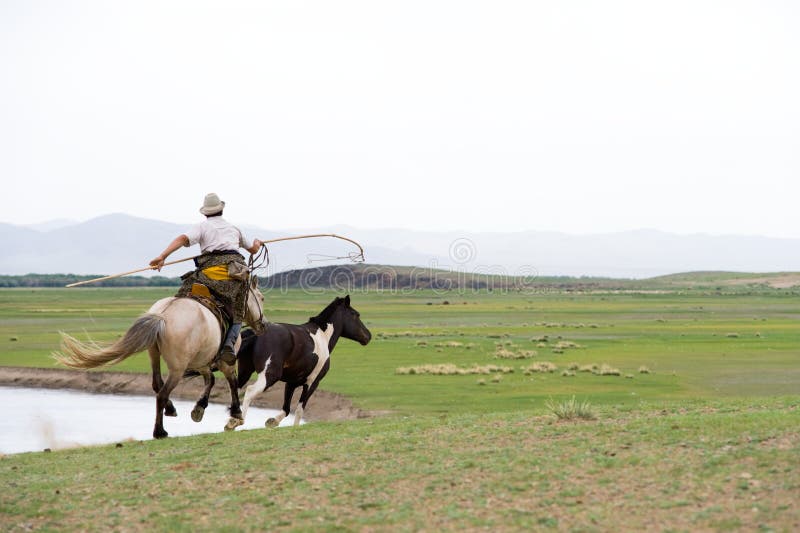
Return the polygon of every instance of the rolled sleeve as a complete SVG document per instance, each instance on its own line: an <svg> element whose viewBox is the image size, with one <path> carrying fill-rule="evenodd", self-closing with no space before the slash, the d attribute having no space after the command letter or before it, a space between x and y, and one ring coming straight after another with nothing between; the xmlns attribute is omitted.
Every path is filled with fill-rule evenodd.
<svg viewBox="0 0 800 533"><path fill-rule="evenodd" d="M188 230L185 234L189 241L189 246L195 245L200 241L202 234L202 229L200 225L195 225Z"/></svg>
<svg viewBox="0 0 800 533"><path fill-rule="evenodd" d="M239 232L239 244L241 248L247 249L251 248L253 246L254 242L253 240L249 240L240 229Z"/></svg>

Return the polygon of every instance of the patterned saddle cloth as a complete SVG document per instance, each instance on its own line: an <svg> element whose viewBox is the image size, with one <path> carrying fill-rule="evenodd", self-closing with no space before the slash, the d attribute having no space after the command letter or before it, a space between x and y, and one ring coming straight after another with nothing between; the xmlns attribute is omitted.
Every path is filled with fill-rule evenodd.
<svg viewBox="0 0 800 533"><path fill-rule="evenodd" d="M183 297L189 297L197 301L209 310L216 317L220 327L221 333L221 338L223 343L227 332L232 322L231 316L228 311L212 294L208 287L199 283L193 283L191 287L191 291Z"/></svg>

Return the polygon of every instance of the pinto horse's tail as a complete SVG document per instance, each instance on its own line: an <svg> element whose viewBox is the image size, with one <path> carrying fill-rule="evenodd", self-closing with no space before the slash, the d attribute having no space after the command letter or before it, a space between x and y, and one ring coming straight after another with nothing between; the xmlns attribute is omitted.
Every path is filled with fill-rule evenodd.
<svg viewBox="0 0 800 533"><path fill-rule="evenodd" d="M93 342L85 343L61 331L61 352L54 352L53 356L56 361L66 366L81 369L85 369L118 363L132 355L153 346L163 334L165 325L164 317L154 314L145 314L137 319L121 339L107 346L102 346Z"/></svg>

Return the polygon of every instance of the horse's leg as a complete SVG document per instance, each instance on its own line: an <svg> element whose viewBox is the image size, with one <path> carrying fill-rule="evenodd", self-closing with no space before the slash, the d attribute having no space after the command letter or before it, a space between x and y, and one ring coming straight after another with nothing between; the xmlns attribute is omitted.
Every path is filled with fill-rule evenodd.
<svg viewBox="0 0 800 533"><path fill-rule="evenodd" d="M267 383L266 371L258 372L256 381L246 388L244 398L242 404L242 420L246 420L246 415L251 403L259 394L267 389L269 385Z"/></svg>
<svg viewBox="0 0 800 533"><path fill-rule="evenodd" d="M151 346L148 350L151 363L152 375L152 387L155 394L158 394L164 384L161 373L160 360L160 353L156 346ZM167 416L177 416L177 412L171 400L167 400L166 404L164 407L164 414Z"/></svg>
<svg viewBox="0 0 800 533"><path fill-rule="evenodd" d="M295 411L294 426L299 426L307 404L310 398L314 393L323 377L326 375L329 368L329 363L326 363L322 370L309 387L304 386L301 396Z"/></svg>
<svg viewBox="0 0 800 533"><path fill-rule="evenodd" d="M229 387L231 396L230 417L228 422L224 428L227 432L233 430L244 422L240 405L238 393L238 382L234 365L228 365L223 361L219 361L220 369L226 377Z"/></svg>
<svg viewBox="0 0 800 533"><path fill-rule="evenodd" d="M205 384L205 388L203 394L196 404L191 413L191 417L194 422L200 422L203 418L206 407L207 409L210 393L215 383L215 379L213 373L208 369L201 371Z"/></svg>
<svg viewBox="0 0 800 533"><path fill-rule="evenodd" d="M265 425L268 427L277 427L286 416L289 416L291 400L297 385L288 383L287 382L284 391L284 401L282 411L274 417L267 420Z"/></svg>
<svg viewBox="0 0 800 533"><path fill-rule="evenodd" d="M305 405L309 395L308 392L309 388L308 385L303 385L303 390L300 394L300 399L297 403L297 407L294 408L294 426L300 426L300 421L303 417L303 413Z"/></svg>
<svg viewBox="0 0 800 533"><path fill-rule="evenodd" d="M273 365L271 356L266 362L264 369L257 373L256 381L250 385L245 390L245 395L242 404L242 416L237 425L243 425L247 412L252 401L260 394L268 389L278 381L280 380L282 373L282 363L280 360ZM235 423L236 419L230 418L229 424Z"/></svg>
<svg viewBox="0 0 800 533"><path fill-rule="evenodd" d="M298 405L295 410L294 427L299 426L304 413L304 411L309 400L317 388L321 378L317 378L310 387L304 387L299 400Z"/></svg>
<svg viewBox="0 0 800 533"><path fill-rule="evenodd" d="M153 434L154 438L158 439L167 437L168 433L164 430L163 423L163 416L165 407L169 400L169 396L172 390L176 387L183 375L183 371L179 372L175 372L171 370L165 382L159 391L156 397L156 419Z"/></svg>

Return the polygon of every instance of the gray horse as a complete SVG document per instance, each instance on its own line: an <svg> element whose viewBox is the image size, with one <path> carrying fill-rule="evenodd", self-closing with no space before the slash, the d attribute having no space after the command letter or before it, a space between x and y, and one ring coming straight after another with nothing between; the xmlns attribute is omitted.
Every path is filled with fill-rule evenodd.
<svg viewBox="0 0 800 533"><path fill-rule="evenodd" d="M204 395L198 402L192 413L193 420L199 421L207 404L207 398L213 384L212 365L220 347L222 333L217 319L211 311L193 298L168 297L155 302L146 314L141 316L119 341L106 346L100 346L92 342L84 343L62 332L61 352L53 353L54 357L59 363L73 368L86 369L118 363L134 354L148 349L153 375L153 389L156 394L156 418L153 434L154 438L164 438L168 435L163 426L163 416L177 416L169 395L187 371L195 372L204 376L206 388ZM263 332L267 324L262 314L263 296L258 289L258 282L255 276L250 281L247 301L246 320L249 326L258 332ZM220 361L218 365L229 383L231 395L231 418L241 417L235 367ZM169 371L166 382L162 380L160 362L162 357Z"/></svg>

